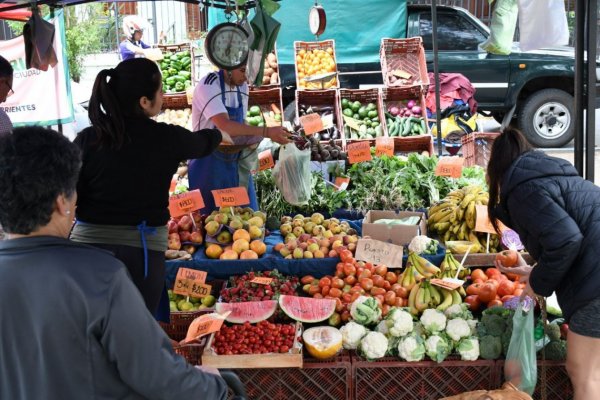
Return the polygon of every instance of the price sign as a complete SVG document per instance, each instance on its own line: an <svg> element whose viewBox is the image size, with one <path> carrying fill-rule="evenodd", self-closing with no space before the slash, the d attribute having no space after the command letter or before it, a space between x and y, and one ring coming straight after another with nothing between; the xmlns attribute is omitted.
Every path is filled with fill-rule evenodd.
<svg viewBox="0 0 600 400"><path fill-rule="evenodd" d="M267 277L256 277L250 282L264 285L270 285L273 280L273 278Z"/></svg>
<svg viewBox="0 0 600 400"><path fill-rule="evenodd" d="M349 117L345 115L343 115L344 121L350 128L358 131L360 128L360 126L359 121L351 117Z"/></svg>
<svg viewBox="0 0 600 400"><path fill-rule="evenodd" d="M402 264L403 251L403 247L388 243L370 239L359 239L357 243L355 259L370 262L374 264L383 264L391 268L401 268Z"/></svg>
<svg viewBox="0 0 600 400"><path fill-rule="evenodd" d="M250 202L246 188L242 187L236 187L227 189L211 190L215 201L216 206L221 207L241 206L249 204Z"/></svg>
<svg viewBox="0 0 600 400"><path fill-rule="evenodd" d="M460 178L462 174L462 168L464 163L464 159L462 157L458 157L441 157L438 162L437 167L436 165L435 175L440 176L444 176L454 178Z"/></svg>
<svg viewBox="0 0 600 400"><path fill-rule="evenodd" d="M395 156L394 155L394 138L388 137L377 137L376 140L376 145L375 154L378 158L384 155L391 157Z"/></svg>
<svg viewBox="0 0 600 400"><path fill-rule="evenodd" d="M191 281L189 285L190 289L190 293L189 294L191 297L202 298L207 296L210 295L212 287L211 285L208 285L203 282L195 280Z"/></svg>
<svg viewBox="0 0 600 400"><path fill-rule="evenodd" d="M184 215L196 210L202 209L205 205L200 191L198 189L190 191L172 196L170 196L169 201L169 211L171 216L176 217Z"/></svg>
<svg viewBox="0 0 600 400"><path fill-rule="evenodd" d="M324 128L323 122L319 114L312 113L303 116L299 118L301 124L303 128L306 135L311 135L318 132L322 131Z"/></svg>
<svg viewBox="0 0 600 400"><path fill-rule="evenodd" d="M371 161L372 159L369 142L367 141L358 142L354 143L348 145L348 155L349 163L353 164L366 161Z"/></svg>
<svg viewBox="0 0 600 400"><path fill-rule="evenodd" d="M185 338L183 342L185 344L189 344L198 341L199 338L208 334L219 331L225 319L232 311L228 311L228 312L221 314L214 313L202 315L192 321L189 327Z"/></svg>
<svg viewBox="0 0 600 400"><path fill-rule="evenodd" d="M275 164L274 165L274 160L271 151L268 149L258 154L259 166L259 171L263 171L264 170L273 168Z"/></svg>
<svg viewBox="0 0 600 400"><path fill-rule="evenodd" d="M334 184L337 186L336 190L341 190L339 191L345 190L347 189L350 181L350 178L346 177L336 177Z"/></svg>
<svg viewBox="0 0 600 400"><path fill-rule="evenodd" d="M198 284L202 284L206 281L207 273L204 271L195 270L187 268L179 268L176 277L173 290L174 293L186 296L191 295L191 290L194 283Z"/></svg>
<svg viewBox="0 0 600 400"><path fill-rule="evenodd" d="M488 210L486 205L476 205L476 218L475 231L478 232L488 233L492 234L496 234L496 232L492 225L488 215ZM505 225L499 222L499 228L501 232L508 229Z"/></svg>

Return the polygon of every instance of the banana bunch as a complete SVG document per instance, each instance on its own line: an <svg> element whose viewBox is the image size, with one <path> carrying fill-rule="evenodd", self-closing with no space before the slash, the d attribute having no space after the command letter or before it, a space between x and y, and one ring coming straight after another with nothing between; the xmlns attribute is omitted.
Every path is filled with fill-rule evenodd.
<svg viewBox="0 0 600 400"><path fill-rule="evenodd" d="M451 252L447 251L444 259L440 265L441 274L441 278L450 278L454 279L458 270L460 263L456 260ZM470 269L466 268L462 268L458 276L459 279L465 279L470 273ZM466 293L464 288L462 286L456 289L462 298L466 297Z"/></svg>
<svg viewBox="0 0 600 400"><path fill-rule="evenodd" d="M462 303L462 298L457 290L449 290L431 285L428 280L424 280L415 284L410 292L408 300L408 305L411 314L418 315L427 309L434 308L442 312L452 305Z"/></svg>
<svg viewBox="0 0 600 400"><path fill-rule="evenodd" d="M407 263L405 271L401 275L399 281L404 288L410 290L419 282L425 279L439 276L441 272L440 268L437 267L428 260L413 252L409 252Z"/></svg>
<svg viewBox="0 0 600 400"><path fill-rule="evenodd" d="M479 186L472 185L455 190L447 195L444 199L432 206L429 210L428 228L432 231L438 233L444 243L450 241L468 241L472 242L471 253L485 252L486 248L487 234L483 233L477 233L474 231L476 222L476 205L487 205L489 200L489 194ZM491 235L490 240L490 252L496 252L499 247L499 239L497 235Z"/></svg>

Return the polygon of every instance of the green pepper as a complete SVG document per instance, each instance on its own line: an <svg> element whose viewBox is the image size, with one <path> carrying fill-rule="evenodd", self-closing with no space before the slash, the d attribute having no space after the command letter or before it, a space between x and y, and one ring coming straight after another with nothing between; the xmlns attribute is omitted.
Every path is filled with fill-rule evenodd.
<svg viewBox="0 0 600 400"><path fill-rule="evenodd" d="M178 74L178 75L173 76L173 78L174 78L176 82L180 82L180 83L184 84L186 80L186 78Z"/></svg>
<svg viewBox="0 0 600 400"><path fill-rule="evenodd" d="M185 89L185 88L184 84L180 82L176 82L175 86L175 90L178 92L184 91Z"/></svg>
<svg viewBox="0 0 600 400"><path fill-rule="evenodd" d="M178 75L185 77L187 79L189 79L191 76L191 72L184 70L180 70L182 71L179 71Z"/></svg>
<svg viewBox="0 0 600 400"><path fill-rule="evenodd" d="M180 58L176 56L178 55L174 55L170 56L169 60L173 62L174 61L178 61L179 59Z"/></svg>
<svg viewBox="0 0 600 400"><path fill-rule="evenodd" d="M177 70L178 71L182 70L183 67L182 66L180 62L176 61L171 61L170 64L171 68L173 68Z"/></svg>
<svg viewBox="0 0 600 400"><path fill-rule="evenodd" d="M167 85L171 86L175 84L177 81L174 76L173 76L166 78Z"/></svg>
<svg viewBox="0 0 600 400"><path fill-rule="evenodd" d="M191 57L184 57L180 60L179 61L184 65L189 64L187 65L191 64Z"/></svg>

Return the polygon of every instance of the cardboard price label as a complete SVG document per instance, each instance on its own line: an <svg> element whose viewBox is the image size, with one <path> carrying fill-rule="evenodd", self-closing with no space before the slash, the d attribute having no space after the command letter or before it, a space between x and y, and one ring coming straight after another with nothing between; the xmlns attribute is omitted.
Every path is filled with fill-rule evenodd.
<svg viewBox="0 0 600 400"><path fill-rule="evenodd" d="M369 142L367 140L362 142L358 142L350 144L347 146L349 163L351 164L368 161L371 161L372 159Z"/></svg>
<svg viewBox="0 0 600 400"><path fill-rule="evenodd" d="M266 277L256 277L250 282L264 285L269 285L272 283L273 279L274 278Z"/></svg>
<svg viewBox="0 0 600 400"><path fill-rule="evenodd" d="M202 298L207 296L211 294L212 286L199 281L191 281L189 287L190 285L190 295L191 297Z"/></svg>
<svg viewBox="0 0 600 400"><path fill-rule="evenodd" d="M236 187L227 189L211 190L215 201L216 206L221 207L241 206L249 204L250 202L247 190L243 187Z"/></svg>
<svg viewBox="0 0 600 400"><path fill-rule="evenodd" d="M383 264L391 268L401 268L402 264L403 251L403 247L388 243L370 239L359 239L357 243L355 259L375 264Z"/></svg>
<svg viewBox="0 0 600 400"><path fill-rule="evenodd" d="M259 167L259 171L263 171L264 170L273 168L275 165L273 157L271 151L268 149L258 154Z"/></svg>
<svg viewBox="0 0 600 400"><path fill-rule="evenodd" d="M350 178L346 177L336 177L334 184L337 186L336 190L338 190L342 191L347 189L349 185L350 181Z"/></svg>
<svg viewBox="0 0 600 400"><path fill-rule="evenodd" d="M478 232L488 233L492 234L496 234L496 232L492 225L488 214L488 210L486 205L476 205L476 218L475 231ZM508 229L505 225L499 222L499 228L501 232Z"/></svg>
<svg viewBox="0 0 600 400"><path fill-rule="evenodd" d="M200 209L204 208L205 205L200 191L198 189L175 195L169 197L169 212L172 217L178 217Z"/></svg>
<svg viewBox="0 0 600 400"><path fill-rule="evenodd" d="M376 143L375 154L378 158L384 155L391 157L395 156L394 155L394 138L388 137L376 137Z"/></svg>
<svg viewBox="0 0 600 400"><path fill-rule="evenodd" d="M221 314L214 313L202 315L192 321L189 327L185 338L182 344L189 344L197 341L201 337L220 330L226 317L232 312L228 311L228 312Z"/></svg>
<svg viewBox="0 0 600 400"><path fill-rule="evenodd" d="M192 295L191 291L194 283L199 284L203 284L205 281L207 276L207 272L203 271L195 270L187 268L179 268L176 277L173 290L174 293L186 296Z"/></svg>
<svg viewBox="0 0 600 400"><path fill-rule="evenodd" d="M352 129L357 130L357 131L360 130L360 126L359 121L351 117L349 117L345 115L343 115L343 118L346 125Z"/></svg>
<svg viewBox="0 0 600 400"><path fill-rule="evenodd" d="M460 178L462 174L462 170L464 162L464 158L455 156L451 157L444 156L440 158L436 167L435 175L448 177L455 178Z"/></svg>
<svg viewBox="0 0 600 400"><path fill-rule="evenodd" d="M300 123L304 129L305 135L311 135L318 132L322 131L324 129L324 125L320 115L315 113L311 113L300 117L299 119Z"/></svg>

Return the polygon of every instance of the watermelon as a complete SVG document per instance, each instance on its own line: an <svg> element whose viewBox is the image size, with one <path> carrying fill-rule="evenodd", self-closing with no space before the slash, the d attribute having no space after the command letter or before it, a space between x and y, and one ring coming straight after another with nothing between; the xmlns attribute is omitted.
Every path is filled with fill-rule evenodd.
<svg viewBox="0 0 600 400"><path fill-rule="evenodd" d="M277 308L277 300L264 300L266 301L246 302L224 303L216 303L215 308L217 313L222 314L228 311L232 311L225 320L231 323L241 324L246 322L255 323L268 319L273 315Z"/></svg>
<svg viewBox="0 0 600 400"><path fill-rule="evenodd" d="M336 302L334 299L318 299L314 298L285 295L280 295L279 300L279 305L286 315L297 321L308 323L314 323L326 320L335 312Z"/></svg>

